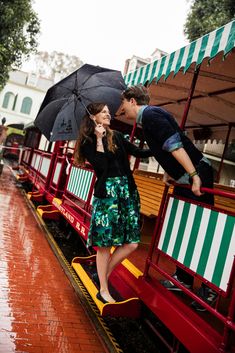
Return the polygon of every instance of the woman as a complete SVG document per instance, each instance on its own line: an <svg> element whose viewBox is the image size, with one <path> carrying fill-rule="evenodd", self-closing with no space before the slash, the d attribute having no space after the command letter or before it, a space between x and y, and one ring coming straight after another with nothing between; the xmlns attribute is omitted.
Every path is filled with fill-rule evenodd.
<svg viewBox="0 0 235 353"><path fill-rule="evenodd" d="M109 293L108 284L108 278L114 268L120 263L132 252L137 248L140 238L139 219L140 215L139 211L140 207L139 196L130 168L128 157L129 154L139 157L148 157L152 155L151 151L140 149L126 140L122 134L109 128L111 119L108 107L103 103L92 103L87 108L87 112L81 125L77 146L75 153L75 163L82 165L87 160L93 167L97 177L94 193L93 209L87 243L87 246L95 246L98 248L96 258L97 271L100 283L100 290L97 295L98 299L105 303L114 303L115 301ZM116 247L112 255L110 255L110 250L112 246Z"/></svg>

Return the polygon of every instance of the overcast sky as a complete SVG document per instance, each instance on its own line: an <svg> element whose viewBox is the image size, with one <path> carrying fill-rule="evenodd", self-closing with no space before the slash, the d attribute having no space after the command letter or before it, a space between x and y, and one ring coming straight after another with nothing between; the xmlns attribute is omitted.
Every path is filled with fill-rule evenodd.
<svg viewBox="0 0 235 353"><path fill-rule="evenodd" d="M189 7L189 0L146 0L142 1L134 0L66 0L62 1L56 0L34 0L33 6L41 22L41 34L39 38L39 50L51 52L55 50L69 54L78 56L84 63L92 64L114 69L123 70L126 59L136 55L144 58L149 57L156 48L158 48L169 53L189 43L184 36L183 31L183 27ZM24 65L23 69L31 67L28 65Z"/></svg>

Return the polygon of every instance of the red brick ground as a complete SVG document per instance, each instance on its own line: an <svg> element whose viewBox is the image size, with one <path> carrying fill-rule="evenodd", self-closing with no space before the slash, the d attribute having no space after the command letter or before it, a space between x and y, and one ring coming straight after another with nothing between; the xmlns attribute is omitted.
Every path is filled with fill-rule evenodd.
<svg viewBox="0 0 235 353"><path fill-rule="evenodd" d="M47 353L89 353L106 352L86 314L81 306L80 302L43 234L32 213L27 206L19 190L14 184L14 178L8 168L4 165L4 170L0 178L0 353L18 352Z"/></svg>

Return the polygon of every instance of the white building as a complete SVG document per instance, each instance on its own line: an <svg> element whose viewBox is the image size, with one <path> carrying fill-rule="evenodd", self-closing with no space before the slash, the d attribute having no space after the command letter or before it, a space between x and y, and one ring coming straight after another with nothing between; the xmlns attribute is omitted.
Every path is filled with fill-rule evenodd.
<svg viewBox="0 0 235 353"><path fill-rule="evenodd" d="M168 53L165 52L157 48L156 48L149 58L142 58L135 55L134 54L131 58L126 60L123 74L125 75L132 71L133 71L139 68L140 67L159 59L162 57L167 55Z"/></svg>
<svg viewBox="0 0 235 353"><path fill-rule="evenodd" d="M26 124L33 121L35 118L42 102L47 91L54 83L52 80L45 78L40 77L33 73L29 73L21 71L12 71L9 78L8 82L0 93L0 118L6 117L6 125L13 124L19 124L21 123Z"/></svg>

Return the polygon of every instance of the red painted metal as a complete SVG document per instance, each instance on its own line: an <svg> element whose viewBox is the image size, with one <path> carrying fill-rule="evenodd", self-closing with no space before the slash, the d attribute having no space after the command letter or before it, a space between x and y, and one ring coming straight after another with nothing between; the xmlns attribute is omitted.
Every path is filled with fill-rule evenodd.
<svg viewBox="0 0 235 353"><path fill-rule="evenodd" d="M66 204L59 204L53 200L53 205L59 210L62 215L73 227L78 233L81 237L82 236L86 241L89 229L89 224L85 224L82 216L81 216L73 209ZM90 215L81 208L80 207L81 212L84 213L85 213L90 216Z"/></svg>
<svg viewBox="0 0 235 353"><path fill-rule="evenodd" d="M168 194L169 186L165 185L165 186L158 215L153 233L152 241L151 241L149 250L146 262L144 273L144 277L148 276L148 274L150 263L151 262L154 250L158 243L160 235L159 229L162 223L162 216L166 201L167 196Z"/></svg>
<svg viewBox="0 0 235 353"><path fill-rule="evenodd" d="M218 353L221 339L220 335L205 321L199 316L188 306L183 303L182 300L172 293L168 291L157 281L152 278L145 280L143 277L139 279L138 288L139 290L138 295L143 302L147 304L149 308L157 317L173 334L191 353L196 353L200 352L205 353Z"/></svg>
<svg viewBox="0 0 235 353"><path fill-rule="evenodd" d="M137 124L135 120L133 127L130 137L130 142L132 142L133 143L136 131L137 127Z"/></svg>
<svg viewBox="0 0 235 353"><path fill-rule="evenodd" d="M61 150L60 147L63 146L64 146L64 141L57 141L55 144L54 149L51 155L51 161L50 166L47 177L45 187L45 189L49 189L48 188L50 184L52 173L54 169L55 166L54 163L56 159L58 153L59 155L61 154Z"/></svg>
<svg viewBox="0 0 235 353"><path fill-rule="evenodd" d="M220 338L221 343L218 346L218 351L223 351L225 346L227 350L228 343L228 339L231 334L235 332L235 324L234 320L235 316L235 291L232 292L232 298L229 305L229 313L228 315L218 312L218 305L214 308L209 305L205 302L199 297L190 290L184 287L184 286L169 275L167 271L162 268L158 265L159 259L160 254L176 264L187 272L203 281L208 285L210 283L204 279L172 258L166 254L157 249L157 245L159 240L162 226L162 221L164 218L166 210L166 207L162 207L159 213L157 222L156 227L150 248L144 273L143 280L149 283L153 279L149 273L150 268L156 271L172 282L178 287L186 294L201 305L224 325L224 333ZM232 286L235 278L235 261L234 261L227 288L226 292L224 292L212 284L210 284L210 287L218 292L219 296L224 295L222 296L228 297L232 290ZM215 194L222 196L226 196L235 199L235 193L226 192L219 190L214 190L205 188L201 188L203 192L207 192ZM145 304L150 308L149 298L144 295L142 299ZM218 208L212 206L204 205L204 206L212 209L219 210ZM157 255L154 261L153 258L154 250ZM174 197L171 195L166 195L167 201L170 197ZM199 204L196 202L190 202L190 203ZM235 212L231 215L235 216ZM202 331L205 330L203 326ZM164 320L164 324L166 324ZM185 344L185 340L183 343Z"/></svg>
<svg viewBox="0 0 235 353"><path fill-rule="evenodd" d="M180 126L182 130L184 129L187 118L191 103L192 99L195 89L199 73L200 69L200 67L199 65L194 73L191 85L189 92L189 93L185 107L182 119Z"/></svg>

